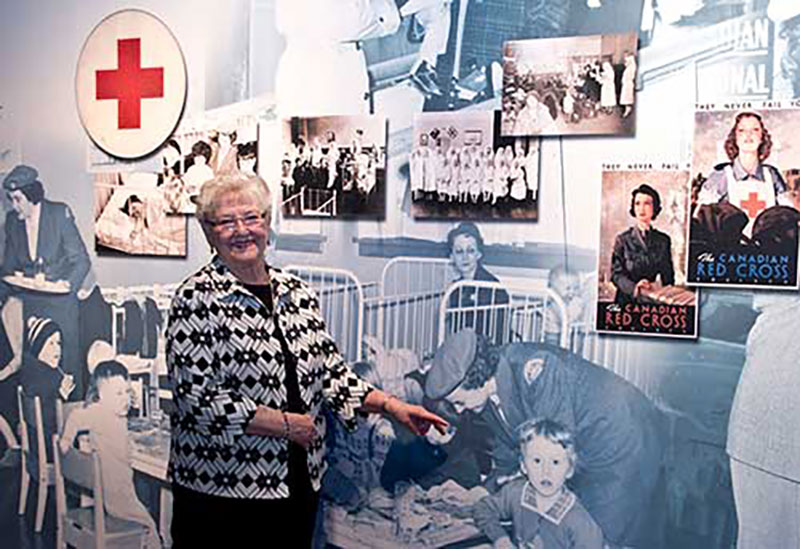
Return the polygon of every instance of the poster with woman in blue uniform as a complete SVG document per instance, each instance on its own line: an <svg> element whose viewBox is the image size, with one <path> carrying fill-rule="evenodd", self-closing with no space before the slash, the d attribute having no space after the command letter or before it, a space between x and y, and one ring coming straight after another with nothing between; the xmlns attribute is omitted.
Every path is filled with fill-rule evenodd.
<svg viewBox="0 0 800 549"><path fill-rule="evenodd" d="M799 204L787 181L798 166L800 144L795 129L800 121L800 101L749 102L697 105L692 159L691 202L687 266L689 284L704 286L792 289L798 287L797 270Z"/></svg>

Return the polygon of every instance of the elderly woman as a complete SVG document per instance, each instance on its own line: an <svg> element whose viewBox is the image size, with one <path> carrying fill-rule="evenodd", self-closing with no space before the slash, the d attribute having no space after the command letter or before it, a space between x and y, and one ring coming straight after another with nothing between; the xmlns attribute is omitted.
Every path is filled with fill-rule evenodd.
<svg viewBox="0 0 800 549"><path fill-rule="evenodd" d="M173 298L167 335L167 362L174 385L175 411L169 469L174 491L172 533L176 548L210 546L248 546L261 535L264 543L287 547L310 547L321 479L325 469L325 407L349 427L354 427L357 412L383 412L420 435L433 424L444 430L446 421L418 406L409 405L359 379L343 361L321 317L316 296L302 281L267 264L263 258L268 238L270 199L266 185L261 178L232 175L215 178L202 186L197 203L197 216L215 256L212 261L183 282Z"/></svg>
<svg viewBox="0 0 800 549"><path fill-rule="evenodd" d="M642 184L632 191L629 214L636 219L636 225L617 235L614 245L611 262L611 280L616 288L615 303L622 304L634 302L640 299L642 292L651 289L656 279L660 277L661 285L666 286L674 284L674 273L671 250L671 239L667 234L652 227L652 223L661 211L661 202L659 193L648 184Z"/></svg>
<svg viewBox="0 0 800 549"><path fill-rule="evenodd" d="M557 347L535 343L511 343L499 346L492 345L472 330L464 330L450 336L437 351L425 382L425 394L430 399L444 399L460 414L468 412L478 415L489 424L493 440L492 460L494 467L485 484L491 492L517 476L520 464L515 431L524 421L534 418L544 418L560 422L574 435L576 446L581 449L573 477L567 483L601 528L607 541L622 546L651 547L660 534L651 528L652 506L657 500L656 489L661 471L662 439L660 415L654 405L635 387L612 372Z"/></svg>

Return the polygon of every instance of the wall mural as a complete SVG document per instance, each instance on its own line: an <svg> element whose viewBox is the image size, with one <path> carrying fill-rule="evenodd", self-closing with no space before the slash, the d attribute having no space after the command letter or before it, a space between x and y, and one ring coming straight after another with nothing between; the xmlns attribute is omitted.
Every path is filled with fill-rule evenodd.
<svg viewBox="0 0 800 549"><path fill-rule="evenodd" d="M5 192L0 299L0 482L19 483L25 520L15 527L18 499L0 508L1 544L26 547L34 530L52 547L65 502L38 507L41 464L95 449L102 475L106 514L131 521L148 548L171 546L172 488L167 473L176 398L168 373L166 339L170 302L179 283L209 260L191 199L204 181L221 174L260 174L273 192L269 263L302 279L316 292L324 323L352 370L376 387L446 417L450 429L417 437L393 419L375 414L359 419L354 433L331 416L326 439L328 470L322 479L315 537L317 547L576 547L707 548L796 546L797 525L780 512L800 481L795 423L798 410L797 273L798 169L790 130L799 83L796 34L800 9L784 0L674 2L589 0L527 2L520 0L243 0L214 8L222 21L232 9L251 45L247 58L231 58L185 2L154 11L185 54L186 116L155 145L127 154L83 130L73 102L68 123L44 122L45 96L32 93L34 63L20 63L11 71L11 93L0 98L0 176ZM785 276L718 276L719 241L733 224L730 254L765 257L773 245L788 250ZM251 99L217 108L205 62L240 66ZM681 327L645 326L641 302L682 314ZM102 118L131 124L124 98L101 100ZM102 14L86 8L84 30L67 38L77 53ZM771 150L752 166L745 128L760 148L769 132ZM59 48L46 38L42 53L28 38L19 56L53 55ZM154 91L138 98L143 126L160 99ZM628 307L637 308L635 326L619 326ZM56 90L75 87L71 75L58 74ZM156 67L142 42L139 68ZM276 47L270 58L260 45L267 35ZM753 213L742 200L767 203Z"/></svg>

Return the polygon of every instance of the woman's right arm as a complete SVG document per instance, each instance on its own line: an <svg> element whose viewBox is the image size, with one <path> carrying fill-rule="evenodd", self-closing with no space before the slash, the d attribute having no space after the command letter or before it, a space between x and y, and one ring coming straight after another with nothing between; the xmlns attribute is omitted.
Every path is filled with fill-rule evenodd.
<svg viewBox="0 0 800 549"><path fill-rule="evenodd" d="M311 416L302 414L283 412L277 409L259 405L253 418L248 424L245 430L245 434L287 438L307 449L311 443L317 438L318 434Z"/></svg>

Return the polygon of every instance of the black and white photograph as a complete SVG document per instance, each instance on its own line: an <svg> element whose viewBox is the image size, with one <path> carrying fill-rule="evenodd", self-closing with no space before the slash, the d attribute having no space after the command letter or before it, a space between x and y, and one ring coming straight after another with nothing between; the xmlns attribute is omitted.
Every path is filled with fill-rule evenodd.
<svg viewBox="0 0 800 549"><path fill-rule="evenodd" d="M100 255L140 255L185 257L187 246L187 218L181 215L168 215L164 194L157 184L158 174L133 172L129 173L94 173L94 222L95 250Z"/></svg>
<svg viewBox="0 0 800 549"><path fill-rule="evenodd" d="M333 0L278 0L276 4L277 28L287 45L280 55L276 79L276 96L283 115L361 114L371 112L420 112L457 110L501 97L503 44L510 40L637 31L642 18L642 0L549 0L538 3L516 0L467 2L447 0L390 0L368 3L344 3ZM306 67L303 78L293 68L298 66ZM337 19L342 25L330 28L328 22ZM315 19L305 16L311 9L319 15ZM357 42L363 47L351 48Z"/></svg>
<svg viewBox="0 0 800 549"><path fill-rule="evenodd" d="M158 153L158 185L163 195L167 214L192 214L196 211L193 201L203 183L216 176L233 174L256 175L258 168L258 120L256 114L234 114L208 116L180 126Z"/></svg>
<svg viewBox="0 0 800 549"><path fill-rule="evenodd" d="M685 228L688 215L688 165L679 170L679 164L641 162L604 165L602 186L600 238L598 266L598 296L596 320L598 332L674 337L697 337L697 289L686 288L685 257Z"/></svg>
<svg viewBox="0 0 800 549"><path fill-rule="evenodd" d="M387 120L378 116L330 116L325 117L301 118L297 117L285 120L282 125L282 152L280 163L281 210L286 217L348 218L384 219L386 204L386 146Z"/></svg>
<svg viewBox="0 0 800 549"><path fill-rule="evenodd" d="M416 115L413 132L413 145L409 158L409 176L413 215L418 218L517 219L536 220L538 216L540 141L537 137L502 137L499 130L500 111L461 111L454 113L425 113Z"/></svg>
<svg viewBox="0 0 800 549"><path fill-rule="evenodd" d="M502 132L505 136L592 134L632 135L635 130L635 95L637 68L637 35L633 33L622 34L512 41L505 43L503 61Z"/></svg>

